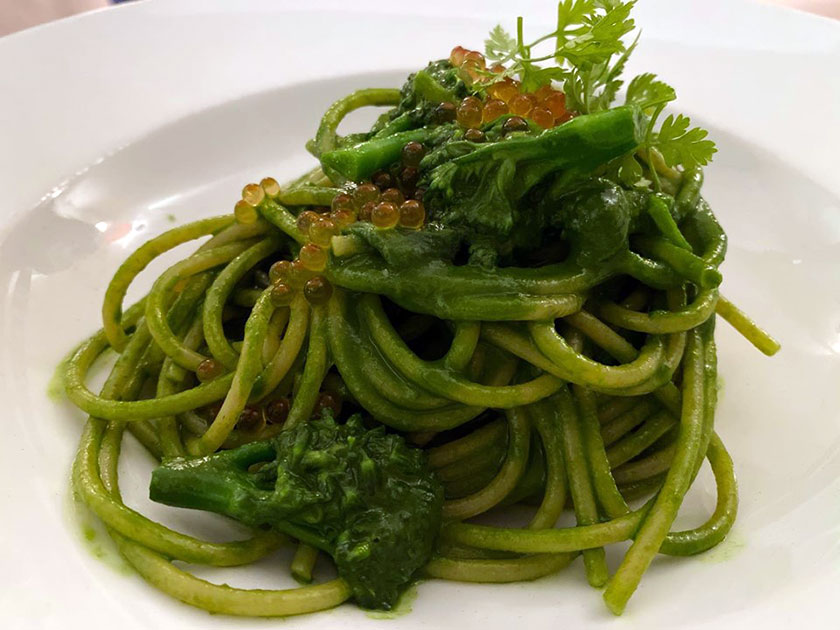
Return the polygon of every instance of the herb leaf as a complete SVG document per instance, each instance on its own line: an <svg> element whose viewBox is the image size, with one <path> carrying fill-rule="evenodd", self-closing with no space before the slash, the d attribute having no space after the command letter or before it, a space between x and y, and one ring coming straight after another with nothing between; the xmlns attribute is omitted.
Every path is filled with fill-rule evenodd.
<svg viewBox="0 0 840 630"><path fill-rule="evenodd" d="M567 78L568 73L561 68L555 67L541 68L535 65L531 65L526 68L521 75L522 90L525 92L532 92L545 85L550 85L554 80L561 81Z"/></svg>
<svg viewBox="0 0 840 630"><path fill-rule="evenodd" d="M619 2L598 2L594 0L566 0L558 6L558 22L556 34L557 42L555 56L558 62L567 61L574 67L579 68L588 65L606 64L614 54L624 51L625 46L621 38L634 29L634 21L629 16L635 1L625 3Z"/></svg>
<svg viewBox="0 0 840 630"><path fill-rule="evenodd" d="M517 41L500 25L496 25L490 32L488 39L485 40L485 57L491 60L504 63L514 58L518 52Z"/></svg>
<svg viewBox="0 0 840 630"><path fill-rule="evenodd" d="M647 73L635 76L628 86L625 101L626 104L635 104L646 110L656 105L660 105L675 100L676 96L675 90L670 86L663 82L656 79L656 75L651 73Z"/></svg>
<svg viewBox="0 0 840 630"><path fill-rule="evenodd" d="M566 0L558 6L555 59L558 64L570 66L564 83L567 95L571 94L572 99L578 111L586 113L608 109L622 84L619 77L630 54L635 47L636 42L627 47L622 38L634 29L634 20L629 16L635 1L623 3L617 0ZM619 54L618 60L611 62L615 54Z"/></svg>
<svg viewBox="0 0 840 630"><path fill-rule="evenodd" d="M707 130L697 127L689 128L690 118L681 114L676 116L670 115L666 118L654 139L653 146L660 151L666 163L670 166L681 164L686 168L706 165L711 159L716 150L714 143L706 138L708 134Z"/></svg>

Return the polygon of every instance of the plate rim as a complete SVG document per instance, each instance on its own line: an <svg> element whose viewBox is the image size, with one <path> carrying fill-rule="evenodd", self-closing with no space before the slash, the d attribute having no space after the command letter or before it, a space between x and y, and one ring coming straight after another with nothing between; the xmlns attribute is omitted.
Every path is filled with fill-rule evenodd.
<svg viewBox="0 0 840 630"><path fill-rule="evenodd" d="M75 26L75 24L87 24L94 20L102 20L102 15L108 15L108 20L119 20L124 21L128 18L121 16L130 14L128 10L138 11L147 4L155 7L153 11L158 11L164 2L148 2L102 9L79 16L74 16L58 22L45 25L8 37L13 38L19 35L35 36L39 38L52 37L53 30L75 30L86 27ZM0 205L0 239L4 238L20 217L31 211L32 206L20 206L12 215L3 210L4 206ZM805 17L807 21L815 18L820 22L827 22L831 24L830 30L835 31L840 41L840 24L828 19L801 13L787 9L762 5L752 2L745 2L744 5L756 5L774 12L780 11L786 14L795 14L798 19ZM142 137L160 125L155 125L147 129L140 129L136 135L132 135L126 142L129 144ZM227 6L229 14L237 14L242 13L241 9L232 9L221 0L206 0L212 5ZM261 0L253 0L250 4L257 6L261 10L268 5ZM0 63L4 56L4 44L8 38L1 38L0 43ZM192 0L177 0L173 5L196 5ZM224 101L204 102L200 107L211 107L219 104ZM377 69L364 67L359 72L377 71ZM275 12L280 15L288 13L285 9L281 8ZM294 85L297 81L292 81L287 84L282 83L273 87L279 87L283 85ZM840 51L834 51L834 57L840 58ZM0 102L0 119L2 119L3 106ZM718 4L723 4L723 0L713 0ZM3 164L3 156L0 152L0 164ZM175 118L162 123L175 122ZM152 11L153 9L142 8L143 11ZM66 173L61 180L68 178ZM163 9L165 14L170 9ZM2 122L0 122L0 132L2 129ZM291 10L291 14L299 13ZM49 191L43 191L46 196ZM363 11L359 15L366 15ZM332 4L330 1L323 4ZM838 188L832 191L837 193ZM790 15L786 19L794 17ZM389 67L383 70L393 69Z"/></svg>

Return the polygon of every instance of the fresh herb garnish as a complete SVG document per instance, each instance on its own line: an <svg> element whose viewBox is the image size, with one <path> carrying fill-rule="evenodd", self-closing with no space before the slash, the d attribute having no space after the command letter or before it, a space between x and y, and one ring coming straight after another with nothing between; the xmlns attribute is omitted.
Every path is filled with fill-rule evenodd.
<svg viewBox="0 0 840 630"><path fill-rule="evenodd" d="M681 165L687 168L707 164L716 150L713 141L706 139L708 132L704 129L697 127L689 128L690 120L687 116L680 114L676 116L670 114L663 122L658 132L654 134L651 146L661 153L668 166Z"/></svg>
<svg viewBox="0 0 840 630"><path fill-rule="evenodd" d="M507 66L502 76L518 77L523 91L532 91L555 82L562 83L568 109L584 114L610 109L623 83L621 76L627 61L636 46L638 36L628 45L624 40L636 27L629 14L636 1L624 2L617 0L564 0L558 4L557 24L554 30L528 43L524 39L523 19L518 17L515 37L499 25L492 29L485 43L485 57ZM690 126L690 119L683 115L669 115L657 130L657 122L666 105L676 98L675 90L651 73L637 75L627 86L626 103L638 106L646 117L645 140L636 153L646 163L658 158L668 168L691 168L708 164L716 150L705 129ZM621 159L622 181L627 185L647 187L651 182L658 191L660 184L654 168L650 180L644 177L643 169L634 154ZM540 54L537 49L553 42L553 49ZM553 61L554 65L543 67L539 63Z"/></svg>

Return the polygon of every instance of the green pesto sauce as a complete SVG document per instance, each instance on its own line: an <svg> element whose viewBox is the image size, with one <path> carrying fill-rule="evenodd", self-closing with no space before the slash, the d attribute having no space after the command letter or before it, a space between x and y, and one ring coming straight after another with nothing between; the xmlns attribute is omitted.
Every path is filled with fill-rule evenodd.
<svg viewBox="0 0 840 630"><path fill-rule="evenodd" d="M365 612L368 617L372 619L383 620L391 620L399 618L411 612L412 612L414 602L418 596L417 583L409 586L400 596L395 606L390 611L366 610Z"/></svg>
<svg viewBox="0 0 840 630"><path fill-rule="evenodd" d="M170 213L166 215L167 220L170 222L176 222L177 219L175 215Z"/></svg>
<svg viewBox="0 0 840 630"><path fill-rule="evenodd" d="M747 547L747 542L741 530L733 529L720 544L706 552L698 556L703 562L710 563L722 563L730 560L742 552Z"/></svg>
<svg viewBox="0 0 840 630"><path fill-rule="evenodd" d="M124 575L132 574L132 570L122 557L101 523L92 513L73 489L69 487L66 497L65 514L70 522L71 530L77 534L82 547L88 551L92 556L113 570Z"/></svg>
<svg viewBox="0 0 840 630"><path fill-rule="evenodd" d="M64 396L64 373L66 365L66 360L62 360L57 366L47 385L46 394L49 399L54 402L60 402Z"/></svg>

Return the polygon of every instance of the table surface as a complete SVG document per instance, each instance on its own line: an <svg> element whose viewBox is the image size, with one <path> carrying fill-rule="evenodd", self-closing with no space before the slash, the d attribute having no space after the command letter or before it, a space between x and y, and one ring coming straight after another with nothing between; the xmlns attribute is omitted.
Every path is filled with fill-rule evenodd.
<svg viewBox="0 0 840 630"><path fill-rule="evenodd" d="M0 37L33 26L79 13L112 5L112 0L4 0L0 5ZM840 0L761 0L770 4L782 5L831 17L840 19Z"/></svg>

